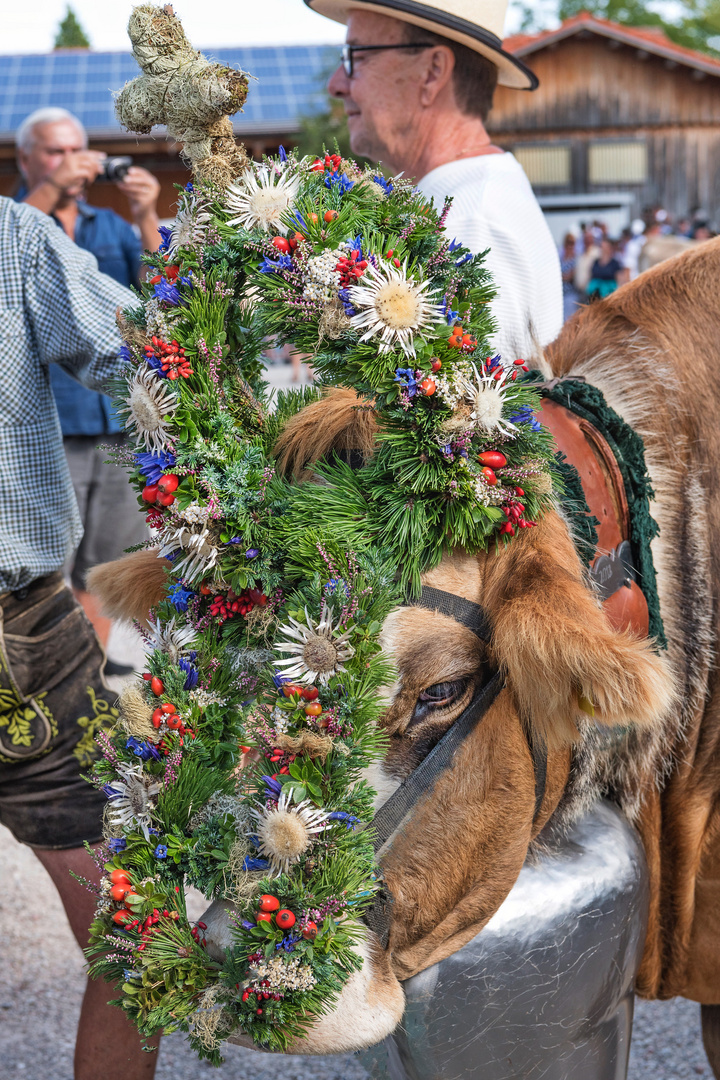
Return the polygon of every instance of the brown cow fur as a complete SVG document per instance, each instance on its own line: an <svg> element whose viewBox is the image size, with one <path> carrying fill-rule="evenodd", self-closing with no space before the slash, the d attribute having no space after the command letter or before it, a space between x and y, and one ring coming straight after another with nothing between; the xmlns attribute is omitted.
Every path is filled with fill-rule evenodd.
<svg viewBox="0 0 720 1080"><path fill-rule="evenodd" d="M717 807L720 784L720 686L715 663L718 585L720 581L720 545L711 543L720 528L720 497L718 490L720 388L717 379L720 361L716 325L716 284L720 270L720 240L712 241L653 269L570 322L547 353L548 368L555 376L582 376L602 391L607 401L643 438L656 500L651 509L661 529L653 553L670 660L680 689L679 702L663 726L633 738L617 753L598 749L593 767L601 773L615 773L611 786L648 793L640 812L639 824L651 872L651 921L639 984L643 994L665 997L680 994L708 1004L720 1002L720 852ZM653 774L662 785L661 793L652 790Z"/></svg>
<svg viewBox="0 0 720 1080"><path fill-rule="evenodd" d="M157 549L143 549L109 563L101 564L91 569L87 576L88 590L100 599L104 614L109 618L143 623L148 619L149 610L157 605L163 598L166 588L166 570L172 565L167 559L159 559Z"/></svg>

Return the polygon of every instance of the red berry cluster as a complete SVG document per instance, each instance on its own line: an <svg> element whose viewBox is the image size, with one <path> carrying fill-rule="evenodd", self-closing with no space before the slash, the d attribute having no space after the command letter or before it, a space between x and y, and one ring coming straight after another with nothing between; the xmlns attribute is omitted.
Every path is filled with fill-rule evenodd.
<svg viewBox="0 0 720 1080"><path fill-rule="evenodd" d="M385 258L392 261L393 265L397 268L400 268L401 264L400 258L394 257L394 249L389 249L385 254Z"/></svg>
<svg viewBox="0 0 720 1080"><path fill-rule="evenodd" d="M146 345L144 350L147 357L153 357L160 360L162 370L171 381L180 377L187 378L193 374L193 369L189 366L189 362L185 356L185 349L181 348L176 340L168 343L153 335L151 340L153 345Z"/></svg>
<svg viewBox="0 0 720 1080"><path fill-rule="evenodd" d="M311 171L319 172L327 169L331 172L338 171L342 163L342 159L340 155L334 154L325 154L324 159L316 158L311 167Z"/></svg>
<svg viewBox="0 0 720 1080"><path fill-rule="evenodd" d="M492 375L496 381L501 379L505 370L498 362L493 362L491 358L487 358L484 364L485 375ZM510 375L510 380L515 382L520 371L529 371L528 367L526 363L523 359L516 359L513 363L514 367Z"/></svg>
<svg viewBox="0 0 720 1080"><path fill-rule="evenodd" d="M170 919L174 921L179 921L179 913L175 911L171 912L167 909L160 910L155 908L152 913L141 923L139 919L133 923L127 924L127 929L140 929L141 935L141 942L137 947L137 951L143 951L151 941L152 935L163 931L164 927L159 925L161 918Z"/></svg>
<svg viewBox="0 0 720 1080"><path fill-rule="evenodd" d="M354 248L348 256L344 255L340 257L336 265L335 270L340 273L340 284L343 289L356 283L366 270L368 263L366 259L360 259L360 251Z"/></svg>
<svg viewBox="0 0 720 1080"><path fill-rule="evenodd" d="M226 595L216 595L211 602L209 608L209 613L221 623L238 615L247 616L259 602L262 606L266 601L266 597L257 590L245 590L238 596L231 588Z"/></svg>
<svg viewBox="0 0 720 1080"><path fill-rule="evenodd" d="M174 493L177 489L181 479L175 474L163 474L155 484L146 485L141 494L142 499L149 503L157 503L161 506L168 507L174 503L175 499Z"/></svg>
<svg viewBox="0 0 720 1080"><path fill-rule="evenodd" d="M513 500L502 507L502 508L508 520L502 525L499 531L501 535L506 534L512 537L515 533L515 528L529 528L535 526L537 523L525 519L525 506L517 500ZM524 496L524 490L516 486L515 493L519 498Z"/></svg>
<svg viewBox="0 0 720 1080"><path fill-rule="evenodd" d="M207 942L204 936L201 936L201 931L205 931L208 925L201 921L199 921L196 925L191 928L191 933L195 943L204 947L206 946Z"/></svg>

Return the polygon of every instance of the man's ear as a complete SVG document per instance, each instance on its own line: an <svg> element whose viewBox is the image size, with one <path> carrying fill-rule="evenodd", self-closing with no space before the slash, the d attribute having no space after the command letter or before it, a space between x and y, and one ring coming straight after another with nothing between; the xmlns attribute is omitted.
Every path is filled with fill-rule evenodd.
<svg viewBox="0 0 720 1080"><path fill-rule="evenodd" d="M489 573L491 615L493 622L493 649L521 713L554 747L578 738L577 722L585 714L592 715L597 723L612 726L650 726L662 720L675 700L674 683L666 657L653 651L651 641L613 630L589 586L584 582L582 569L566 526L556 513L548 513L537 527L517 538L498 558L496 567Z"/></svg>
<svg viewBox="0 0 720 1080"><path fill-rule="evenodd" d="M451 84L455 63L455 57L451 49L446 46L439 45L426 50L424 76L420 89L420 104L426 108L432 106L445 89Z"/></svg>

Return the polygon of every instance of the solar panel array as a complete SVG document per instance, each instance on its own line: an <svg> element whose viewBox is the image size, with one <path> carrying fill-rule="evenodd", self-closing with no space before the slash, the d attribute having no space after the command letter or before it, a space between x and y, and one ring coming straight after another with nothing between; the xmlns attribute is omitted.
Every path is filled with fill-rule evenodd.
<svg viewBox="0 0 720 1080"><path fill-rule="evenodd" d="M131 53L107 53L78 50L61 50L48 54L0 56L0 140L7 141L27 115L37 109L50 106L65 108L77 115L92 136L119 134L123 131L115 118L112 94L140 72ZM340 58L338 46L316 45L230 48L215 50L211 55L214 60L253 74L246 108L233 119L238 134L297 129L300 117L322 110L325 100L324 83Z"/></svg>

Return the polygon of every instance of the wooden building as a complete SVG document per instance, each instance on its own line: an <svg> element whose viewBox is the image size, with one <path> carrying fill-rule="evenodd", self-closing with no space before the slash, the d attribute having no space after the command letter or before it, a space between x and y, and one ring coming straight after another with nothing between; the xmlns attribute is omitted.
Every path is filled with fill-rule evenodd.
<svg viewBox="0 0 720 1080"><path fill-rule="evenodd" d="M720 60L676 45L656 29L623 27L584 13L568 20L555 30L507 39L504 47L523 58L538 75L541 86L531 93L499 88L488 124L495 141L518 156L549 216L602 217L620 225L649 206L662 206L675 218L701 208L713 219L720 219Z"/></svg>

